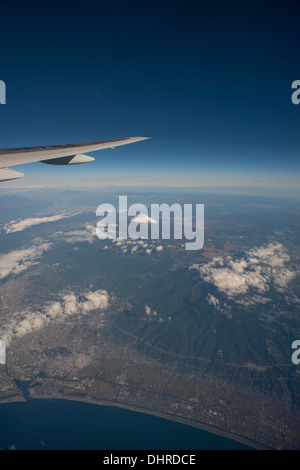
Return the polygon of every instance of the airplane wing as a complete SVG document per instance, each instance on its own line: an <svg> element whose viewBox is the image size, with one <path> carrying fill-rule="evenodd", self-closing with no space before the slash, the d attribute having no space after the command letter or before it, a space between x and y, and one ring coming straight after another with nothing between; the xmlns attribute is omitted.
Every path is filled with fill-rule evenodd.
<svg viewBox="0 0 300 470"><path fill-rule="evenodd" d="M113 148L147 139L149 137L129 137L129 138L83 143L59 145L32 147L0 149L0 181L12 180L23 177L23 173L13 170L7 167L36 162L58 165L63 165L87 163L95 159L84 153L109 148Z"/></svg>

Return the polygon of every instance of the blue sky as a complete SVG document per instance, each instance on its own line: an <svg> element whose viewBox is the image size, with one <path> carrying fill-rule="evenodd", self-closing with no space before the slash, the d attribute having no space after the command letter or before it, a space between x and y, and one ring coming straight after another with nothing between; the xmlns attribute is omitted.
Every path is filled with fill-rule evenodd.
<svg viewBox="0 0 300 470"><path fill-rule="evenodd" d="M300 123L300 107L291 103L292 81L300 79L299 60L300 31L294 2L270 1L221 2L143 1L27 2L3 0L1 4L1 56L0 79L7 83L7 105L0 105L1 147L44 145L102 140L132 136L152 136L151 140L116 149L93 153L96 163L68 168L32 164L16 168L25 173L25 178L13 184L22 185L39 183L51 186L58 184L73 185L134 184L149 185L238 185L299 187Z"/></svg>

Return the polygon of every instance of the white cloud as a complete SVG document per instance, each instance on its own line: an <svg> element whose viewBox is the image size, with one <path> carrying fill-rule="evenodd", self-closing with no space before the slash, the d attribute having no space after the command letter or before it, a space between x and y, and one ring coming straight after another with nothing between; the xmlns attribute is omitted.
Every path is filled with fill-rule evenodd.
<svg viewBox="0 0 300 470"><path fill-rule="evenodd" d="M78 353L74 358L74 364L76 368L81 369L87 366L92 362L91 358L87 355L83 353Z"/></svg>
<svg viewBox="0 0 300 470"><path fill-rule="evenodd" d="M34 265L37 264L37 259L41 257L46 250L47 252L52 245L53 244L45 242L43 243L35 239L31 247L12 251L6 254L0 256L0 279L4 278L11 274L16 275Z"/></svg>
<svg viewBox="0 0 300 470"><path fill-rule="evenodd" d="M53 370L57 370L62 372L65 374L72 374L72 377L76 376L79 370L91 364L92 364L92 358L87 354L83 353L79 353L73 352L72 355L62 355L58 353L53 357L51 357L51 362L47 361L45 367L49 366Z"/></svg>
<svg viewBox="0 0 300 470"><path fill-rule="evenodd" d="M87 242L91 244L92 243L97 240L96 233L96 227L91 224L87 223L84 228L67 232L55 232L52 236L55 238L63 238L65 242L73 244L78 243Z"/></svg>
<svg viewBox="0 0 300 470"><path fill-rule="evenodd" d="M206 300L207 300L209 304L213 305L215 309L226 315L227 317L231 319L232 318L231 309L229 305L225 303L221 303L220 300L211 294L209 294Z"/></svg>
<svg viewBox="0 0 300 470"><path fill-rule="evenodd" d="M207 298L208 303L209 303L215 307L218 307L220 303L218 299L211 294L209 294Z"/></svg>
<svg viewBox="0 0 300 470"><path fill-rule="evenodd" d="M151 313L151 309L147 304L145 307L145 311L147 315L150 315Z"/></svg>
<svg viewBox="0 0 300 470"><path fill-rule="evenodd" d="M211 262L204 264L195 264L190 268L198 270L203 280L216 286L219 291L232 298L241 295L252 293L252 303L264 302L261 295L269 290L272 284L277 291L282 292L287 288L288 284L295 276L297 272L286 265L291 260L282 244L278 243L268 243L270 244L246 251L244 257L238 260L234 260L230 255L224 259L220 258L214 258Z"/></svg>
<svg viewBox="0 0 300 470"><path fill-rule="evenodd" d="M88 313L91 311L99 309L102 310L107 309L108 305L108 296L107 291L102 290L98 290L94 292L91 292L93 291L87 292L84 296L84 300L78 303L79 311L83 313Z"/></svg>
<svg viewBox="0 0 300 470"><path fill-rule="evenodd" d="M270 300L269 298L257 295L254 295L254 296L243 298L236 300L236 304L237 303L246 307L248 307L259 303L264 304L271 302L271 298Z"/></svg>
<svg viewBox="0 0 300 470"><path fill-rule="evenodd" d="M12 233L19 232L31 227L45 223L58 221L62 219L71 217L77 214L60 213L53 216L28 218L21 220L14 220L3 226L3 231L7 234Z"/></svg>
<svg viewBox="0 0 300 470"><path fill-rule="evenodd" d="M157 317L158 313L150 308L148 305L145 305L145 314L146 312L147 316L152 317ZM161 318L159 315L159 319Z"/></svg>
<svg viewBox="0 0 300 470"><path fill-rule="evenodd" d="M69 318L87 315L89 313L96 310L105 311L109 305L109 296L106 290L98 290L96 291L89 291L77 296L73 293L62 295L58 301L49 302L39 310L34 312L28 311L17 313L10 323L0 330L0 336L4 343L8 346L14 337L22 337L30 333L37 331L50 324L56 322L62 322Z"/></svg>
<svg viewBox="0 0 300 470"><path fill-rule="evenodd" d="M130 239L120 239L118 238L111 241L110 245L105 245L103 249L107 250L108 249L115 249L124 254L132 254L137 253L139 254L144 253L148 255L155 252L155 250L160 253L164 249L163 245L159 245L155 246L155 243L161 243L160 239L155 241L151 240L151 245L149 239L145 240L137 239L138 240Z"/></svg>

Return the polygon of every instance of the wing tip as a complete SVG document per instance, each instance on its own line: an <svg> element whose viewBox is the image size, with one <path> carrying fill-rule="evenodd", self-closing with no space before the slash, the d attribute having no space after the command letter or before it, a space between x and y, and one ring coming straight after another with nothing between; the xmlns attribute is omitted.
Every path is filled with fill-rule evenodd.
<svg viewBox="0 0 300 470"><path fill-rule="evenodd" d="M136 141L140 141L150 139L153 137L129 137L128 139Z"/></svg>

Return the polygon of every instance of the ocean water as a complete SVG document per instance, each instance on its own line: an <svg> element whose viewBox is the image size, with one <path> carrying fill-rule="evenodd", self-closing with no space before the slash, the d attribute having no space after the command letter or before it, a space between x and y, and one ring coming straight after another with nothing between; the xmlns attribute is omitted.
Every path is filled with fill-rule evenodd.
<svg viewBox="0 0 300 470"><path fill-rule="evenodd" d="M31 400L27 402L0 404L0 448L5 449L10 448L32 450L46 449L71 450L75 449L86 450L173 450L250 449L245 445L230 439L179 423L147 414L132 411L116 407L108 407L73 401L61 400Z"/></svg>

